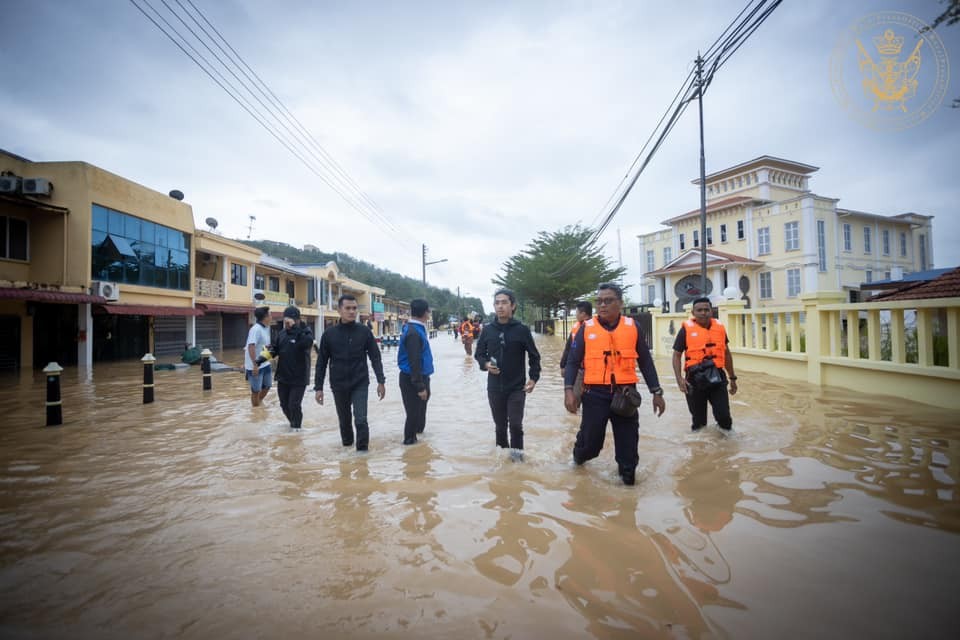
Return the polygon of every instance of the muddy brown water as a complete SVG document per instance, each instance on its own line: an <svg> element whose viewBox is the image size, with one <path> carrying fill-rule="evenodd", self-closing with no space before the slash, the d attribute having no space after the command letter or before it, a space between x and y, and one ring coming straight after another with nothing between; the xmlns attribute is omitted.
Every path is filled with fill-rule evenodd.
<svg viewBox="0 0 960 640"><path fill-rule="evenodd" d="M272 391L264 408L252 408L240 373L216 373L212 391L202 392L200 370L156 372L156 403L142 405L140 362L99 365L91 376L67 369L63 378L65 425L44 428L44 376L29 372L0 380L0 636L7 638L452 638L691 638L722 637L898 638L952 636L960 622L960 510L957 489L960 430L956 416L927 406L740 372L741 393L734 397L735 432L726 437L713 426L694 435L666 359L656 364L667 389L667 414L652 418L648 395L642 410L638 486L620 485L609 436L602 456L579 469L570 463L578 419L564 412L558 362L560 338L537 337L546 369L526 408L526 461L516 464L496 448L482 374L450 336L441 333L432 343L437 363L426 433L416 446L404 447L395 350L386 350L387 399L370 401L371 449L366 455L341 446L332 402L319 407L307 393L303 433L290 433ZM227 363L240 363L239 354L225 354Z"/></svg>

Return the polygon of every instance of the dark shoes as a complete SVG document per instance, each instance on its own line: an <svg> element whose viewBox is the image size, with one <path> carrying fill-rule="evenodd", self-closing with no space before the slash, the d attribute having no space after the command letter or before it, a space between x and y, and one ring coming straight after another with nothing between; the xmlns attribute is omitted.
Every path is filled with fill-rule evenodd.
<svg viewBox="0 0 960 640"><path fill-rule="evenodd" d="M360 452L364 452L368 451L368 447L365 445L358 445L357 447L357 451Z"/></svg>
<svg viewBox="0 0 960 640"><path fill-rule="evenodd" d="M418 442L417 438L413 437L414 438L406 438L403 440L403 444L406 445L410 445L415 444Z"/></svg>
<svg viewBox="0 0 960 640"><path fill-rule="evenodd" d="M691 426L691 430L692 432L696 432L700 431L705 428L706 425L697 425L695 424Z"/></svg>
<svg viewBox="0 0 960 640"><path fill-rule="evenodd" d="M623 481L624 485L631 486L635 485L635 468L626 468L618 464L618 472Z"/></svg>

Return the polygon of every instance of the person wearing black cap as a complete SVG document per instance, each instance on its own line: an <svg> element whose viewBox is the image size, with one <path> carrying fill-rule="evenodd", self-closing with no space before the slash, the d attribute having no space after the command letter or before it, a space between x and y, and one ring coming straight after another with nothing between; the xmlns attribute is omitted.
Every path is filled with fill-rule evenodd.
<svg viewBox="0 0 960 640"><path fill-rule="evenodd" d="M249 331L244 352L244 359L246 376L251 392L251 402L254 407L260 406L272 385L272 370L269 359L259 359L262 350L271 343L269 324L270 311L268 307L262 306L255 309L254 314L256 320Z"/></svg>
<svg viewBox="0 0 960 640"><path fill-rule="evenodd" d="M311 359L310 352L314 339L312 331L301 319L300 311L294 306L288 306L283 313L283 327L278 334L274 348L277 358L276 373L279 401L284 414L289 421L291 428L297 430L301 428L303 419L302 402L306 387L309 383Z"/></svg>

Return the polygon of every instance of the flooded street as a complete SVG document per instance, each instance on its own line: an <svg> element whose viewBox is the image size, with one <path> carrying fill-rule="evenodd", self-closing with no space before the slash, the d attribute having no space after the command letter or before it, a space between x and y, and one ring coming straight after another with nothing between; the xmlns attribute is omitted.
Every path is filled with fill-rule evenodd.
<svg viewBox="0 0 960 640"><path fill-rule="evenodd" d="M44 428L44 377L32 373L5 379L0 395L0 540L0 636L7 638L408 638L700 638L705 637L916 638L949 635L960 623L960 498L958 492L960 429L956 415L922 405L825 389L740 371L740 393L733 397L734 433L726 437L713 426L694 435L667 359L656 363L666 391L667 414L655 419L644 387L637 487L621 486L609 433L602 457L576 469L570 458L579 419L563 411L559 337L537 336L545 371L525 411L526 462L516 463L496 448L483 374L449 335L431 341L437 364L425 433L418 444L404 448L395 350L384 350L388 397L370 401L370 452L341 446L333 401L319 407L307 392L303 433L291 434L272 390L265 407L253 408L241 373L214 373L212 391L202 392L200 369L156 372L156 403L141 405L141 363L100 364L89 379L72 368L63 373L64 426ZM223 356L229 365L242 362L238 353Z"/></svg>

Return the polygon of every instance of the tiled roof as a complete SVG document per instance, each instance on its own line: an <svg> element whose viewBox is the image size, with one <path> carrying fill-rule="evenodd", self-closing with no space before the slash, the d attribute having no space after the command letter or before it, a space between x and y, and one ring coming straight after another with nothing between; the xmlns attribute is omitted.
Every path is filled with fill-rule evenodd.
<svg viewBox="0 0 960 640"><path fill-rule="evenodd" d="M726 208L735 206L756 200L756 198L749 196L735 196L712 203L708 203L706 209L707 213L721 210ZM701 209L696 209L676 216L662 222L662 224L670 224L687 218L694 215L699 215Z"/></svg>
<svg viewBox="0 0 960 640"><path fill-rule="evenodd" d="M912 300L956 297L960 297L960 266L928 282L916 283L894 291L874 296L871 300L893 301L898 300Z"/></svg>

